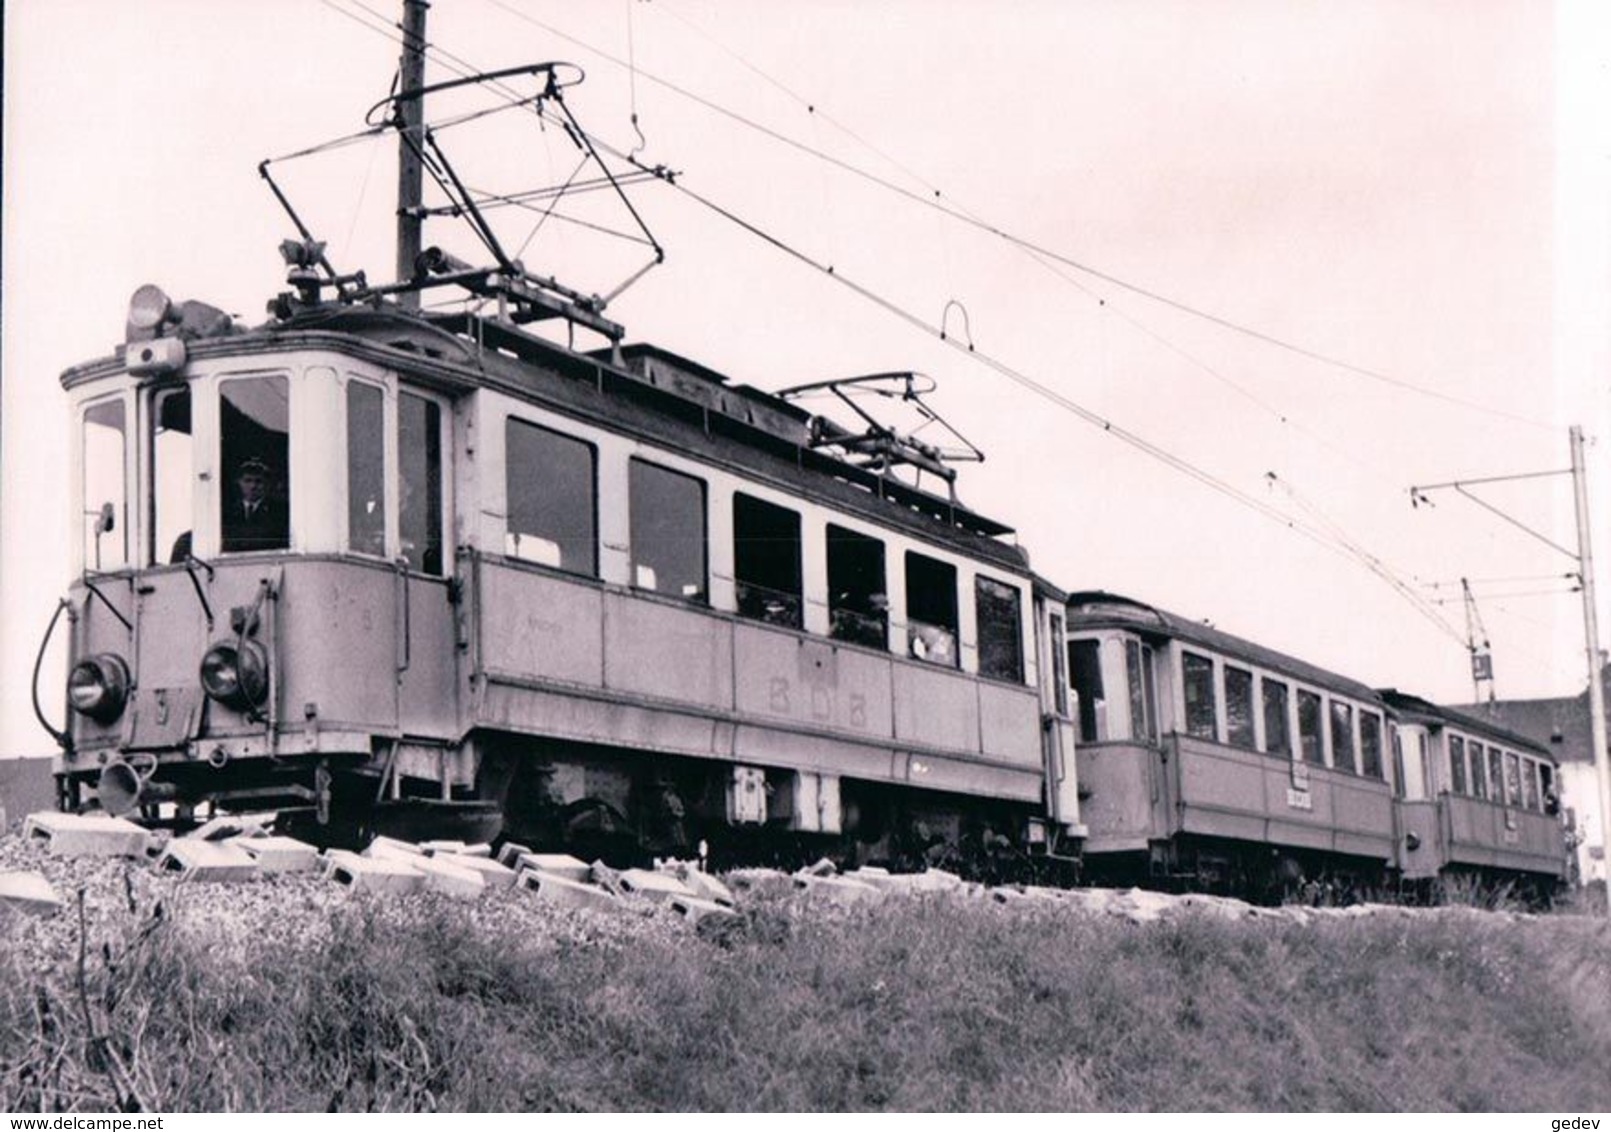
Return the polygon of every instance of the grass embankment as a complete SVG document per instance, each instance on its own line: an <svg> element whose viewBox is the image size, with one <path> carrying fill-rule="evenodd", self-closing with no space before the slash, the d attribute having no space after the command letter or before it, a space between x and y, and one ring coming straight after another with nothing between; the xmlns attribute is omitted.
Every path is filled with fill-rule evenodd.
<svg viewBox="0 0 1611 1132"><path fill-rule="evenodd" d="M1611 932L1595 921L1570 918L1520 920L1460 912L1287 923L1192 916L1149 925L1081 915L1059 904L1002 906L963 898L897 899L850 910L760 899L722 939L701 937L671 919L557 914L558 929L542 935L426 897L374 901L355 898L328 909L318 928L222 939L187 909L126 908L114 943L44 974L0 967L0 1109L110 1108L119 1096L161 1110L475 1109L1611 1110Z"/></svg>

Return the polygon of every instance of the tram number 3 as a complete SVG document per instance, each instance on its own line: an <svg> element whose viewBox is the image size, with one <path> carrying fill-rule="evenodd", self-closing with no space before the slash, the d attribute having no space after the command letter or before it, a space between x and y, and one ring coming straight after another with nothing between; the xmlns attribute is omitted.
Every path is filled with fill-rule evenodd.
<svg viewBox="0 0 1611 1132"><path fill-rule="evenodd" d="M817 722L831 722L834 717L834 697L828 688L818 685L810 685L807 690L805 706L811 719ZM789 678L779 676L770 678L768 690L770 711L784 715L793 714L793 689ZM866 696L859 693L851 693L848 698L848 722L853 728L864 729L868 726Z"/></svg>

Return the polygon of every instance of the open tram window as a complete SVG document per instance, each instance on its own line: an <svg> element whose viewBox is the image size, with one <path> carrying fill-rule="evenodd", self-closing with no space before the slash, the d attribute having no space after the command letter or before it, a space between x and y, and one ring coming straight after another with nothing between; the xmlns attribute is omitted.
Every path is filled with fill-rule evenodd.
<svg viewBox="0 0 1611 1132"><path fill-rule="evenodd" d="M707 599L706 525L705 485L699 479L633 458L629 464L629 510L632 583L637 588L701 603Z"/></svg>
<svg viewBox="0 0 1611 1132"><path fill-rule="evenodd" d="M88 406L83 413L82 452L83 474L82 520L84 536L84 562L86 570L99 571L120 569L128 565L125 406L121 400L107 400Z"/></svg>
<svg viewBox="0 0 1611 1132"><path fill-rule="evenodd" d="M1125 643L1126 666L1131 708L1131 737L1137 739L1157 739L1158 731L1153 674L1153 648L1128 639Z"/></svg>
<svg viewBox="0 0 1611 1132"><path fill-rule="evenodd" d="M1253 675L1250 671L1226 665L1224 670L1227 728L1227 740L1230 745L1250 750L1256 749L1256 738L1253 702Z"/></svg>
<svg viewBox="0 0 1611 1132"><path fill-rule="evenodd" d="M1185 651L1182 655L1183 684L1187 733L1196 737L1211 740L1217 739L1218 712L1212 661L1208 658Z"/></svg>
<svg viewBox="0 0 1611 1132"><path fill-rule="evenodd" d="M1299 734L1301 761L1316 766L1324 766L1324 752L1322 732L1323 722L1322 697L1317 693L1300 689L1297 694Z"/></svg>
<svg viewBox="0 0 1611 1132"><path fill-rule="evenodd" d="M1507 804L1514 806L1521 806L1523 798L1522 794L1519 756L1513 752L1506 752L1505 756L1506 772L1506 788Z"/></svg>
<svg viewBox="0 0 1611 1132"><path fill-rule="evenodd" d="M221 549L224 553L288 549L289 543L290 480L289 475L289 381L282 375L229 379L220 384L220 453L224 482L220 497Z"/></svg>
<svg viewBox="0 0 1611 1132"><path fill-rule="evenodd" d="M1017 588L983 576L975 576L975 593L980 675L1018 683L1024 682L1024 663L1021 624L1021 596Z"/></svg>
<svg viewBox="0 0 1611 1132"><path fill-rule="evenodd" d="M1486 799L1488 795L1485 750L1482 744L1475 740L1471 740L1468 745L1470 765L1470 783L1472 796L1481 799Z"/></svg>
<svg viewBox="0 0 1611 1132"><path fill-rule="evenodd" d="M1288 710L1289 692L1287 684L1266 678L1261 681L1266 753L1286 757L1291 756L1291 742Z"/></svg>
<svg viewBox="0 0 1611 1132"><path fill-rule="evenodd" d="M348 546L353 552L383 557L386 553L385 446L384 392L380 387L351 380L346 386L346 398Z"/></svg>
<svg viewBox="0 0 1611 1132"><path fill-rule="evenodd" d="M888 604L884 543L880 540L829 523L826 528L830 634L834 639L881 649L888 649Z"/></svg>
<svg viewBox="0 0 1611 1132"><path fill-rule="evenodd" d="M184 562L192 553L193 487L195 481L190 388L186 387L155 390L151 404L151 436L150 541L148 553L151 564Z"/></svg>
<svg viewBox="0 0 1611 1132"><path fill-rule="evenodd" d="M596 454L591 444L511 417L506 426L506 475L508 522L506 551L514 557L581 575L597 576L596 515Z"/></svg>
<svg viewBox="0 0 1611 1132"><path fill-rule="evenodd" d="M1384 775L1382 744L1382 722L1379 714L1362 710L1359 714L1360 747L1361 755L1361 773L1367 777L1382 779Z"/></svg>
<svg viewBox="0 0 1611 1132"><path fill-rule="evenodd" d="M1098 742L1106 739L1106 705L1100 659L1100 644L1099 640L1083 639L1069 642L1068 649L1072 681L1077 700L1080 742Z"/></svg>
<svg viewBox="0 0 1611 1132"><path fill-rule="evenodd" d="M915 658L933 664L949 667L959 667L957 573L954 566L914 552L907 552L905 559L907 596L908 653Z"/></svg>
<svg viewBox="0 0 1611 1132"><path fill-rule="evenodd" d="M441 409L436 401L403 391L398 400L397 430L400 552L410 568L423 573L439 576L444 573L442 439Z"/></svg>
<svg viewBox="0 0 1611 1132"><path fill-rule="evenodd" d="M797 512L736 492L733 505L735 586L739 616L797 629L803 627L801 520Z"/></svg>
<svg viewBox="0 0 1611 1132"><path fill-rule="evenodd" d="M1467 768L1464 738L1457 736L1450 736L1448 741L1449 751L1450 779L1449 785L1451 792L1458 794L1467 794Z"/></svg>
<svg viewBox="0 0 1611 1132"><path fill-rule="evenodd" d="M1330 704L1331 732L1334 769L1351 774L1357 773L1354 744L1353 708L1349 704L1334 700Z"/></svg>

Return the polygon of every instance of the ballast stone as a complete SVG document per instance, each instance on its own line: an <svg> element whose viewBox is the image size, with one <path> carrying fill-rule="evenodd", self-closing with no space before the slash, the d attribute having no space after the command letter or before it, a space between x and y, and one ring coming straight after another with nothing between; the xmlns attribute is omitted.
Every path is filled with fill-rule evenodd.
<svg viewBox="0 0 1611 1132"><path fill-rule="evenodd" d="M245 851L234 844L182 838L170 841L154 866L159 872L178 873L186 882L226 883L255 880L260 874L257 862Z"/></svg>
<svg viewBox="0 0 1611 1132"><path fill-rule="evenodd" d="M49 853L56 856L89 857L139 857L145 855L150 842L149 834L138 825L124 819L101 815L82 815L43 811L29 815L25 822L24 835L28 841L43 840Z"/></svg>
<svg viewBox="0 0 1611 1132"><path fill-rule="evenodd" d="M11 908L30 915L46 916L53 915L62 910L65 905L47 879L39 872L0 872L0 907Z"/></svg>

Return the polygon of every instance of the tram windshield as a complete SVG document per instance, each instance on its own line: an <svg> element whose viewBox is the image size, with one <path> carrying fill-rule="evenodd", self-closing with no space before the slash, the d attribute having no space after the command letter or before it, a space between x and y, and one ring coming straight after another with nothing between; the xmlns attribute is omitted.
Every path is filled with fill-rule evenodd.
<svg viewBox="0 0 1611 1132"><path fill-rule="evenodd" d="M286 549L289 545L289 393L287 377L273 375L226 380L220 384L220 451L223 480L220 493L221 550L225 553Z"/></svg>

